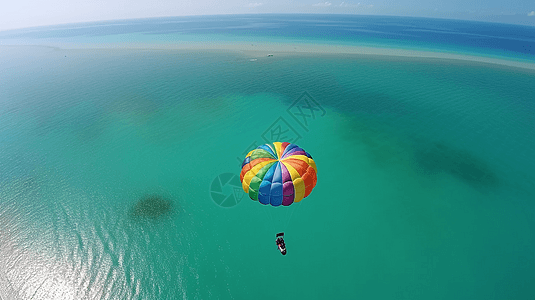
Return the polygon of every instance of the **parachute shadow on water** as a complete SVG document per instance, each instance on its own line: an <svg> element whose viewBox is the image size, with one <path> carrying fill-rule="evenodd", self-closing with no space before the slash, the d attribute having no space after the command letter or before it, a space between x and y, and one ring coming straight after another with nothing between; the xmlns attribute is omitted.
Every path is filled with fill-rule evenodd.
<svg viewBox="0 0 535 300"><path fill-rule="evenodd" d="M173 215L176 211L175 205L173 201L164 197L160 195L146 195L138 199L138 200L130 209L129 214L130 218L141 221L142 220L157 221Z"/></svg>
<svg viewBox="0 0 535 300"><path fill-rule="evenodd" d="M428 175L440 173L448 173L476 188L489 188L501 185L502 181L489 164L484 160L467 151L453 148L447 145L440 143L432 143L427 147L420 149L416 154L417 162L421 172Z"/></svg>

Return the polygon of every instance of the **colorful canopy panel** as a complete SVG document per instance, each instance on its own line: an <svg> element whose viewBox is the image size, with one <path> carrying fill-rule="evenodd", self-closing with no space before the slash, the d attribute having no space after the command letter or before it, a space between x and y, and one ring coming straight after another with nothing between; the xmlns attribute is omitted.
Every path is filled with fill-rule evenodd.
<svg viewBox="0 0 535 300"><path fill-rule="evenodd" d="M275 143L262 145L248 153L243 163L240 178L243 189L249 196L253 200L258 201L264 205L281 206L279 205L288 206L295 202L298 202L309 195L316 184L317 180L317 170L316 165L310 154L294 144L289 143L273 142Z"/></svg>

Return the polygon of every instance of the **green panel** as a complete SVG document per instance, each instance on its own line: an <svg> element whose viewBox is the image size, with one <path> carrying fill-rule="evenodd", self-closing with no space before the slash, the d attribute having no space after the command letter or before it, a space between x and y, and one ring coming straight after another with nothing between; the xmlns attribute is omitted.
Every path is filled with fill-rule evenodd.
<svg viewBox="0 0 535 300"><path fill-rule="evenodd" d="M249 197L253 200L258 201L258 190L256 190L256 191L250 188L249 189Z"/></svg>
<svg viewBox="0 0 535 300"><path fill-rule="evenodd" d="M251 155L251 161L258 158L269 158L276 159L272 154L267 151L263 149L255 149Z"/></svg>
<svg viewBox="0 0 535 300"><path fill-rule="evenodd" d="M262 182L264 177L267 172L277 161L276 161L268 164L258 171L254 177L252 179L250 184L249 185L250 190L254 190L254 191L258 192L260 186Z"/></svg>

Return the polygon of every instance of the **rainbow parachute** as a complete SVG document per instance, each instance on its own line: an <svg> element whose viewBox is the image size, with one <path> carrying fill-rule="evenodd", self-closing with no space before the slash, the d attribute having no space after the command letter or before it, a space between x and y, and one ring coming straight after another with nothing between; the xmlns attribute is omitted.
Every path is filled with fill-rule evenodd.
<svg viewBox="0 0 535 300"><path fill-rule="evenodd" d="M275 142L272 144L266 144L260 146L248 153L243 163L240 178L243 189L248 194L251 199L266 205L279 206L288 206L295 202L298 202L309 195L316 184L317 180L317 170L316 165L310 154L306 152L295 144Z"/></svg>

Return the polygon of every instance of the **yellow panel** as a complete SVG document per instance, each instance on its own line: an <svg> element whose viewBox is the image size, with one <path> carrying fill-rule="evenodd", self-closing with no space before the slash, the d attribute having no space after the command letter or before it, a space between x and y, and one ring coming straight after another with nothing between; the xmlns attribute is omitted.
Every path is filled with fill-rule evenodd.
<svg viewBox="0 0 535 300"><path fill-rule="evenodd" d="M305 162L313 168L316 172L317 174L317 168L314 160L304 155L293 155L295 156L290 156L285 158L281 160L283 162L288 159L296 159L301 160Z"/></svg>
<svg viewBox="0 0 535 300"><path fill-rule="evenodd" d="M280 160L283 161L284 161L288 159L297 159L301 160L305 162L314 169L315 172L316 170L316 174L318 174L318 170L316 168L316 163L312 158L308 158L308 156L304 155L291 155L293 156L289 156L283 159ZM286 165L285 163L284 165Z"/></svg>
<svg viewBox="0 0 535 300"><path fill-rule="evenodd" d="M274 142L275 149L277 156L278 160L280 158L282 153L281 154L281 149L282 143L280 142Z"/></svg>
<svg viewBox="0 0 535 300"><path fill-rule="evenodd" d="M292 180L292 181L298 178L300 178L300 174L288 163L283 163L284 165L288 170L291 176Z"/></svg>
<svg viewBox="0 0 535 300"><path fill-rule="evenodd" d="M303 155L290 155L292 156L285 157L285 158L280 161L283 161L289 159L298 159L303 161L307 163L308 165L309 159L307 156Z"/></svg>
<svg viewBox="0 0 535 300"><path fill-rule="evenodd" d="M273 162L275 160L270 159L270 160L262 162L256 165L252 168L245 174L242 182L242 186L243 190L247 193L249 192L249 186L252 179L258 172L261 169L268 164Z"/></svg>
<svg viewBox="0 0 535 300"><path fill-rule="evenodd" d="M247 192L248 194L250 180L248 184L244 179L242 182L242 188L246 194Z"/></svg>
<svg viewBox="0 0 535 300"><path fill-rule="evenodd" d="M305 192L305 186L304 181L300 178L298 178L293 181L294 186L295 194L294 202L299 202L304 198Z"/></svg>
<svg viewBox="0 0 535 300"><path fill-rule="evenodd" d="M285 163L284 165L285 165L289 172L291 176L293 182L295 193L295 195L294 202L298 202L302 200L305 194L305 185L298 172L289 164Z"/></svg>
<svg viewBox="0 0 535 300"><path fill-rule="evenodd" d="M315 171L317 175L317 168L314 160L309 158L309 164Z"/></svg>

